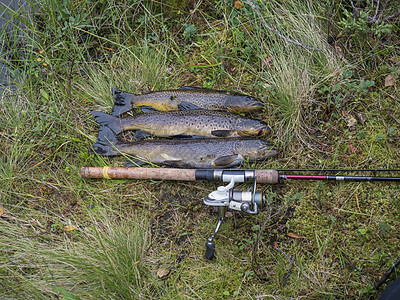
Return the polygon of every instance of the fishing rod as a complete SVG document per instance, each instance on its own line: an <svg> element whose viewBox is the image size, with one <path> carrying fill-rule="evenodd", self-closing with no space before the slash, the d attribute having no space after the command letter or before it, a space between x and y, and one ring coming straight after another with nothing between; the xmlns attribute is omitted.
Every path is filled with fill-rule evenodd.
<svg viewBox="0 0 400 300"><path fill-rule="evenodd" d="M400 181L400 177L364 176L332 175L296 175L280 174L280 172L297 171L335 171L337 172L342 171L363 172L367 171L374 172L395 172L400 171L400 169L190 169L168 168L146 168L124 167L81 167L81 178L88 178L123 179L158 180L189 181L203 180L229 182L233 176L236 182L245 182L257 179L258 183L275 184L282 180L314 180L359 181Z"/></svg>
<svg viewBox="0 0 400 300"><path fill-rule="evenodd" d="M297 171L308 172L399 172L400 170L400 169L379 169L381 168L375 169L357 169L331 168L306 168L290 169L278 168L274 170L281 171L285 171L284 172L288 171L293 172Z"/></svg>
<svg viewBox="0 0 400 300"><path fill-rule="evenodd" d="M212 192L203 199L204 204L218 208L219 214L219 219L215 230L211 237L207 238L205 258L210 259L214 258L215 248L215 244L214 239L225 217L226 211L240 211L247 214L256 215L263 207L264 201L264 197L261 191L256 190L256 183L275 184L284 180L317 180L340 181L391 181L400 182L400 177L367 176L327 175L304 175L280 174L280 172L293 171L354 171L363 172L367 169L192 169L162 168L109 167L81 167L81 178L88 178L121 179L157 180L192 181L200 180L230 182L225 186L219 186L217 190ZM246 182L253 182L253 188L244 190L233 190L235 183L243 183ZM400 171L399 169L368 169L373 172L380 171Z"/></svg>

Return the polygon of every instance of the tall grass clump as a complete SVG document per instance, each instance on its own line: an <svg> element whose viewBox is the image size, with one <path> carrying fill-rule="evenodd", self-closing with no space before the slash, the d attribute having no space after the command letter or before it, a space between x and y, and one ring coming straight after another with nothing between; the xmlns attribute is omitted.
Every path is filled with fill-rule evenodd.
<svg viewBox="0 0 400 300"><path fill-rule="evenodd" d="M165 45L159 44L155 46L143 42L129 50L123 48L112 56L99 67L99 64L87 62L84 67L87 76L83 81L77 83L77 89L83 96L92 101L93 105L99 109L109 112L114 103L111 93L111 88L116 88L133 93L143 93L148 91L165 89L169 86L174 85L179 72L177 72L172 64L170 64L168 57L168 50Z"/></svg>
<svg viewBox="0 0 400 300"><path fill-rule="evenodd" d="M0 96L0 189L1 197L0 201L7 202L10 198L14 199L11 194L22 192L22 188L16 188L20 181L18 177L23 171L28 169L33 159L37 158L37 153L34 152L35 143L33 135L35 124L31 121L36 118L30 113L33 111L33 105L23 94L18 94L5 87Z"/></svg>
<svg viewBox="0 0 400 300"><path fill-rule="evenodd" d="M40 230L28 222L14 217L17 222L13 224L9 219L0 219L1 224L0 247L2 255L0 262L0 284L3 296L30 299L44 299L56 295L74 299L103 298L136 299L152 297L156 291L153 285L152 275L149 271L147 258L147 250L150 244L150 231L148 219L136 215L123 218L107 216L93 221L93 227L77 229L64 236L40 234Z"/></svg>
<svg viewBox="0 0 400 300"><path fill-rule="evenodd" d="M315 116L311 108L315 104L314 97L319 85L329 78L335 76L337 70L342 67L342 63L333 52L327 42L327 37L321 28L314 1L271 1L263 5L258 2L260 9L253 9L253 22L258 25L258 30L252 34L255 39L255 53L258 59L258 72L260 83L271 86L274 94L271 98L278 120L274 127L277 131L279 137L286 143L295 140L307 143L308 138L307 121ZM277 30L283 37L279 36L267 28L267 25Z"/></svg>
<svg viewBox="0 0 400 300"><path fill-rule="evenodd" d="M223 56L219 58L240 69L242 75L235 78L228 74L235 82L238 87L245 85L254 93L265 101L268 114L263 117L274 122L270 125L274 128L277 138L282 145L288 145L299 142L307 145L310 140L309 130L310 121L315 115L315 95L320 85L334 78L344 66L342 60L337 57L327 42L327 36L321 27L322 19L318 14L321 10L314 1L260 1L251 0L242 2L242 7L221 10L224 15L224 21L219 27L209 28L211 37L225 43L217 54ZM252 75L246 77L247 72Z"/></svg>

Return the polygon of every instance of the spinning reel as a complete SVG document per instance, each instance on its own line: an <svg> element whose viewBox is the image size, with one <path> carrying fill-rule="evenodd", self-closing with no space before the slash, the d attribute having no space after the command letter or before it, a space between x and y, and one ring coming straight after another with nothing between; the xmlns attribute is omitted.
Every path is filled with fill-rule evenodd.
<svg viewBox="0 0 400 300"><path fill-rule="evenodd" d="M242 191L233 189L235 182L245 182L245 176L237 176L233 175L229 177L231 182L226 186L219 186L217 190L212 192L204 198L204 204L218 208L219 216L219 220L215 230L211 237L209 237L206 243L206 250L205 257L210 260L214 257L215 247L214 239L225 217L226 211L239 211L253 215L258 214L260 208L262 209L264 199L261 191L256 191L256 178L251 178L255 181L252 189L247 189ZM227 181L226 177L223 181Z"/></svg>

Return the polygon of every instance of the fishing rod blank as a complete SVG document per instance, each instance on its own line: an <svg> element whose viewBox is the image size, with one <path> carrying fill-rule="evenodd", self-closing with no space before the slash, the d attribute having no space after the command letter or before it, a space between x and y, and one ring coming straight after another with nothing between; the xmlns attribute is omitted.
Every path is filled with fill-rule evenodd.
<svg viewBox="0 0 400 300"><path fill-rule="evenodd" d="M332 176L326 175L328 176L322 175L284 175L280 174L278 179L289 180L321 180L342 181L400 181L400 177L388 177L368 176Z"/></svg>
<svg viewBox="0 0 400 300"><path fill-rule="evenodd" d="M305 172L399 172L400 170L400 169L378 169L380 168L374 169L357 169L331 168L304 168L292 169L278 168L274 170L276 170L280 172L300 172L298 171Z"/></svg>

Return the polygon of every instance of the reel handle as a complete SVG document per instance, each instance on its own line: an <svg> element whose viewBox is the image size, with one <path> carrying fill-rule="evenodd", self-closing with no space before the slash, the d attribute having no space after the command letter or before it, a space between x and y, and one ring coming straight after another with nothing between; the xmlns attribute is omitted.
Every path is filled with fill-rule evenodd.
<svg viewBox="0 0 400 300"><path fill-rule="evenodd" d="M206 244L206 251L205 256L208 260L212 260L214 258L215 248L215 242L213 241L207 241Z"/></svg>
<svg viewBox="0 0 400 300"><path fill-rule="evenodd" d="M258 206L256 202L253 203L254 209L255 210L251 210L250 207L250 205L246 202L241 205L241 209L242 211L251 215L257 215L258 213Z"/></svg>

